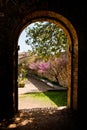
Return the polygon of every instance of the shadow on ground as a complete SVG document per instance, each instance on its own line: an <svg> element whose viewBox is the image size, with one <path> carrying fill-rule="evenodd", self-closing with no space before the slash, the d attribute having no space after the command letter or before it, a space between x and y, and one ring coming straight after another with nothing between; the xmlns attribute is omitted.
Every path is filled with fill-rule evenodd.
<svg viewBox="0 0 87 130"><path fill-rule="evenodd" d="M74 112L66 108L64 109L54 108L56 109L50 108L51 109L44 108L46 109L27 109L19 111L17 115L15 115L15 117L11 119L7 120L3 120L0 124L0 130L78 130L80 127L80 123L79 118L77 112Z"/></svg>

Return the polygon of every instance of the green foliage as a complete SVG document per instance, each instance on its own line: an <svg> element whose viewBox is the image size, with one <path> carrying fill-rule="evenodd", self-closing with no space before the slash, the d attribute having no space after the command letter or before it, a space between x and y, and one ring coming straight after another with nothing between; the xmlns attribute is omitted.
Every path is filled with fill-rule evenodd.
<svg viewBox="0 0 87 130"><path fill-rule="evenodd" d="M55 56L57 56L61 53L59 52L66 51L68 47L67 41L67 37L63 30L64 29L62 29L54 24L49 22L35 22L33 26L34 27L29 26L27 27L25 31L26 31L26 41L25 39L26 44L31 46L32 50L32 52L42 58L47 59L50 57Z"/></svg>
<svg viewBox="0 0 87 130"><path fill-rule="evenodd" d="M25 63L21 63L23 64L19 64L18 67L18 87L24 87L25 85L25 81L27 72Z"/></svg>
<svg viewBox="0 0 87 130"><path fill-rule="evenodd" d="M27 73L26 67L25 63L21 63L23 64L19 64L18 67L18 76L22 78L25 78Z"/></svg>
<svg viewBox="0 0 87 130"><path fill-rule="evenodd" d="M19 88L23 88L25 85L24 80L23 79L19 77L18 80L18 86Z"/></svg>

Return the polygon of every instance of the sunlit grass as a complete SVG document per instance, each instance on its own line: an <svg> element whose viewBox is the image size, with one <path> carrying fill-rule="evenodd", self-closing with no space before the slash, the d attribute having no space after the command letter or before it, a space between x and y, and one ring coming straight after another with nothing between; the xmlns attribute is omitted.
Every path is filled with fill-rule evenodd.
<svg viewBox="0 0 87 130"><path fill-rule="evenodd" d="M19 95L19 97L20 99L24 99L29 98L29 100L36 102L40 102L46 104L50 104L54 107L59 106L67 106L67 91L54 91L56 92L52 91L48 92L50 91L46 92L38 92L25 94Z"/></svg>

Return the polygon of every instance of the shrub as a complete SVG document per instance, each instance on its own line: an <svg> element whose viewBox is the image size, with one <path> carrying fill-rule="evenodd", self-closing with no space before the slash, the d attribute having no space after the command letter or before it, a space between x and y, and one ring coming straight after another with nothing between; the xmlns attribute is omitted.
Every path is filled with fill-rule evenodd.
<svg viewBox="0 0 87 130"><path fill-rule="evenodd" d="M18 78L18 87L22 88L26 85L25 84L22 78Z"/></svg>

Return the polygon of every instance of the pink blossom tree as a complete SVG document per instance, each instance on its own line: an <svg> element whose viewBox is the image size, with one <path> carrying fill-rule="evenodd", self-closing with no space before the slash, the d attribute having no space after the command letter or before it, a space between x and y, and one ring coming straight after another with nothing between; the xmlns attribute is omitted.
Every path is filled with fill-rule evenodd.
<svg viewBox="0 0 87 130"><path fill-rule="evenodd" d="M64 55L62 58L55 58L52 60L53 59L46 61L42 60L44 61L31 62L29 65L29 69L35 74L39 74L37 75L43 76L47 78L57 82L59 85L59 78L61 74L62 71L63 73L62 74L68 73L67 72L67 68L68 60L67 56ZM63 71L64 69L64 73Z"/></svg>

